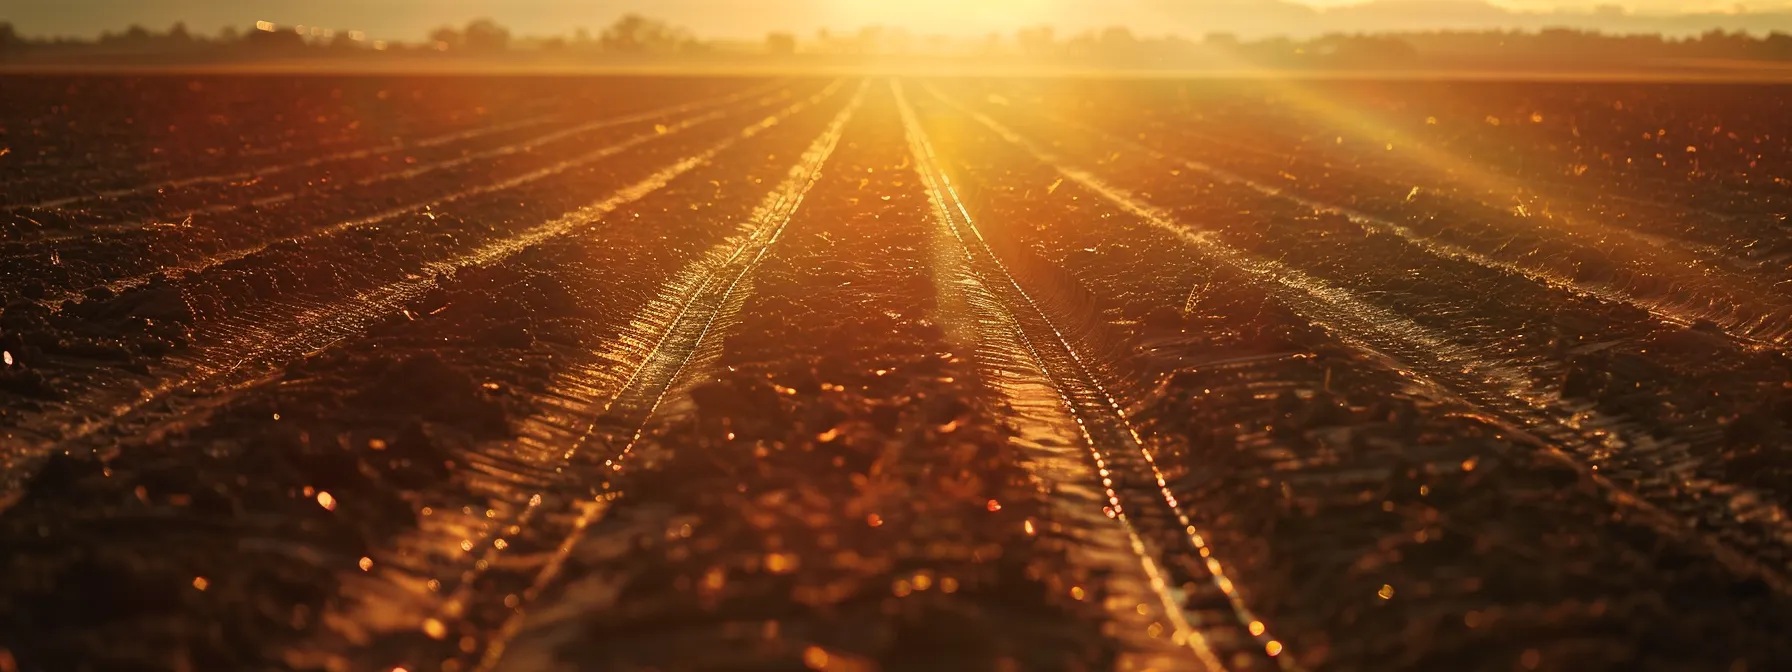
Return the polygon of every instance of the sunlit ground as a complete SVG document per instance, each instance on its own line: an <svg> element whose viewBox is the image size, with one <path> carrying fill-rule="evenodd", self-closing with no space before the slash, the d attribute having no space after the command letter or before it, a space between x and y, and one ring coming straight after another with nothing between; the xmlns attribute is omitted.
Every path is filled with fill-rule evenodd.
<svg viewBox="0 0 1792 672"><path fill-rule="evenodd" d="M1792 305L1783 91L1767 85L1331 77L888 76L874 57L829 70L789 68L756 76L74 75L6 77L0 117L0 572L0 669L878 669L1363 670L1778 669L1792 664L1787 577ZM1036 13L1051 19L1048 2L969 10Z"/></svg>

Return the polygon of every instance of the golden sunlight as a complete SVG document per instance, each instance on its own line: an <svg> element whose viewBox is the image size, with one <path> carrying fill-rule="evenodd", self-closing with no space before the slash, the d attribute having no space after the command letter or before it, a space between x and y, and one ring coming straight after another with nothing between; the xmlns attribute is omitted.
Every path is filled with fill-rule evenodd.
<svg viewBox="0 0 1792 672"><path fill-rule="evenodd" d="M33 2L0 20L0 579L0 670L383 670L736 669L858 671L1792 670L1792 40L1792 11L1703 13L1656 1L1594 8L1465 0L315 0Z"/></svg>

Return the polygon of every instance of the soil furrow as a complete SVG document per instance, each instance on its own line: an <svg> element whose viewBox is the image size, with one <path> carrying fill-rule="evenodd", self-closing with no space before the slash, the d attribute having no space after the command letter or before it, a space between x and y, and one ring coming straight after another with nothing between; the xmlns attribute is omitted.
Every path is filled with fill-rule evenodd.
<svg viewBox="0 0 1792 672"><path fill-rule="evenodd" d="M1517 262L1500 259L1452 242L1423 234L1408 226L1349 208L1302 196L1292 190L1257 181L1205 163L1165 153L1087 125L1047 116L1055 123L1086 133L1099 134L1107 143L1169 161L1227 183L1238 184L1268 196L1284 199L1320 214L1342 215L1370 232L1396 236L1427 252L1521 277L1589 299L1646 311L1665 324L1682 327L1714 322L1745 346L1757 346L1792 352L1784 338L1792 334L1792 323L1783 326L1772 323L1782 317L1792 320L1792 304L1775 304L1779 297L1763 296L1756 292L1732 293L1712 297L1688 296L1683 292L1667 296L1652 296L1627 287L1586 282L1531 260ZM1694 271L1709 278L1726 272L1706 260ZM1713 313L1713 306L1731 305L1739 308L1758 303L1741 313ZM1753 286L1741 277L1730 277L1724 282L1737 289Z"/></svg>
<svg viewBox="0 0 1792 672"><path fill-rule="evenodd" d="M742 300L742 282L761 263L821 177L821 171L837 147L846 126L863 103L868 82L861 82L855 95L799 157L798 163L748 220L748 236L719 263L713 266L683 299L653 346L640 356L639 363L599 415L599 420L569 448L568 457L594 448L605 457L603 464L618 473L630 458L646 424L705 343L721 315ZM493 640L486 642L477 669L490 669L501 657L508 639L516 634L523 615L546 586L555 581L584 530L604 513L601 504L611 499L601 496L582 508L554 554L536 573L514 615L499 627ZM664 293L655 305L649 305L646 318L669 312L674 302Z"/></svg>
<svg viewBox="0 0 1792 672"><path fill-rule="evenodd" d="M75 104L42 108L41 98L11 112L31 122L9 138L21 161L7 162L20 194L43 200L139 187L148 182L173 182L199 176L243 171L245 164L302 163L330 155L348 155L379 147L430 148L480 138L556 118L578 118L578 93L546 88L489 87L466 81L447 84L359 77L274 80L268 78L147 76L141 77L90 76L77 78L57 93ZM74 111L94 107L131 110L130 116L86 116ZM11 79L20 94L32 94L29 78ZM271 119L281 125L241 125L246 121ZM41 124L60 129L58 133L40 133Z"/></svg>
<svg viewBox="0 0 1792 672"><path fill-rule="evenodd" d="M127 187L116 188L28 203L0 205L0 213L31 209L52 210L90 201L109 199L207 184L246 181L339 161L353 160L402 150L408 147L429 147L474 139L487 135L540 125L555 118L555 114L535 117L420 140L412 143L398 142L366 148L337 152L293 162L283 163L236 172L177 178Z"/></svg>
<svg viewBox="0 0 1792 672"><path fill-rule="evenodd" d="M0 403L0 670L697 670L1538 671L1792 670L1792 302L1787 213L1792 142L1775 123L1789 100L1764 87L1647 84L924 77L201 76L8 76L0 123Z"/></svg>
<svg viewBox="0 0 1792 672"><path fill-rule="evenodd" d="M24 501L0 519L8 538L35 539L39 529L59 540L87 533L97 521L55 513L76 506L95 507L113 518L139 516L132 490L164 517L156 523L160 536L209 550L197 557L121 538L102 559L112 577L147 597L125 610L105 599L90 600L93 609L121 611L115 632L140 644L101 655L120 664L231 669L270 667L378 669L461 656L465 636L484 641L509 614L507 585L526 582L565 532L562 521L538 510L534 525L518 517L529 506L571 511L597 484L567 479L602 458L566 454L574 439L622 421L602 409L661 333L653 322L666 319L742 241L764 242L766 223L752 216L766 185L788 177L784 162L828 123L843 99L759 124L725 149L659 171L669 181L610 212L591 235L561 235L457 271L367 329L218 400L216 408L149 437L134 439L112 459L60 459L34 480ZM0 593L0 621L29 617L22 607L47 588L68 591L81 575L50 542L8 545L0 560L32 577ZM89 646L80 633L55 629L53 621L12 630L48 634L32 644L0 639L26 662L77 660ZM221 591L247 590L266 597L242 606L223 593L200 610L160 599L169 572L209 577ZM261 550L286 545L315 549L294 557L261 557ZM203 613L233 613L221 640ZM171 474L221 472L213 487ZM294 514L310 522L295 530L276 526ZM242 524L218 526L221 507ZM307 575L302 592L281 581ZM487 563L484 549L503 550Z"/></svg>
<svg viewBox="0 0 1792 672"><path fill-rule="evenodd" d="M307 158L228 172L187 176L48 199L36 202L0 205L0 213L31 209L53 210L91 201L183 189L193 186L247 181L337 162L352 161L413 148L428 148L455 144L515 130L543 125L559 119L561 115L549 113L530 116L514 120L408 140L397 139L378 145L338 151Z"/></svg>
<svg viewBox="0 0 1792 672"><path fill-rule="evenodd" d="M431 147L542 124L507 124L464 138L438 138L407 145L402 144L227 175L213 176L105 196L113 199L122 194L148 192L150 214L146 217L135 212L144 208L112 204L113 208L134 213L125 221L83 213L83 219L99 219L93 222L71 222L72 231L19 237L14 245L20 247L81 239L96 235L145 234L177 224L182 228L194 227L194 218L201 218L200 228L206 228L203 220L253 207L259 216L271 204L290 208L303 207L322 199L352 198L369 187L397 180L414 180L434 172L455 169L489 159L497 159L535 151L540 148L600 130L641 123L723 107L765 94L780 85L773 83L721 95L626 114L605 116L521 138L500 137L501 144L493 147L465 147L441 152L439 159L411 152L401 158L399 170L387 170L389 154L407 149ZM367 165L334 166L322 176L294 170L371 157L379 159ZM215 193L199 193L184 187L223 184Z"/></svg>
<svg viewBox="0 0 1792 672"><path fill-rule="evenodd" d="M562 575L523 622L499 667L554 669L582 666L735 669L873 665L898 670L1109 666L1084 600L1098 600L1099 578L1063 562L1041 494L1013 463L986 397L955 392L978 375L933 321L934 283L925 197L907 165L901 125L887 91L879 85L847 132L817 187L776 245L747 280L753 290L726 313L636 448L634 461L619 476L615 499L569 552Z"/></svg>
<svg viewBox="0 0 1792 672"><path fill-rule="evenodd" d="M440 184L419 182L406 194L387 188L371 212L343 220L341 211L368 208L339 208L319 217L306 211L258 212L257 217L272 218L272 226L254 227L222 217L199 224L139 229L136 235L101 237L95 244L59 250L44 263L21 264L14 272L20 275L18 293L54 308L86 297L97 288L116 293L139 287L157 277L175 277L199 272L251 256L275 246L301 244L309 240L378 225L489 194L506 192L567 173L634 148L727 117L733 110L722 109L660 124L592 150L569 146L566 156L549 156L547 166L506 166L523 169L498 180L484 173L461 175L462 179ZM127 262L107 262L98 278L86 278L58 269L91 267L101 260L116 259L120 247L137 251ZM790 94L785 91L749 103L748 110L773 105ZM58 287L52 279L59 275L78 285ZM300 208L305 203L293 203L287 208ZM43 256L40 250L32 253L34 259Z"/></svg>
<svg viewBox="0 0 1792 672"><path fill-rule="evenodd" d="M1625 315L1581 297L1536 289L1478 265L1390 265L1375 260L1429 251L1422 246L1408 249L1397 234L1312 240L1312 224L1244 228L1207 225L1197 234L1188 226L1216 218L1200 207L1169 211L1157 203L1181 203L1187 198L1163 183L1142 184L1139 195L1103 183L1108 197L1124 199L1158 222L1257 255L1257 263L1298 250L1296 259L1262 265L1260 275L1311 294L1330 294L1329 302L1351 306L1328 319L1358 322L1344 333L1378 333L1395 341L1363 343L1407 362L1427 362L1427 375L1567 450L1600 477L1641 498L1673 525L1691 528L1739 552L1719 551L1780 587L1792 559L1792 530L1784 513L1792 484L1733 467L1728 455L1749 440L1725 425L1762 404L1761 391L1772 394L1784 361L1767 352L1726 346L1698 329L1662 330L1640 313ZM1688 343L1701 343L1706 365L1731 370L1720 376L1678 372ZM1536 340L1533 313L1569 326L1580 335L1555 338L1556 346ZM1418 289L1404 302L1377 295L1377 288L1399 297L1404 272L1434 278L1438 290ZM1624 384L1589 388L1578 380L1605 372ZM1676 393L1663 388L1653 397L1637 390L1674 385L1674 375L1689 389ZM1456 284L1501 288L1464 296ZM1285 267L1306 274L1291 285ZM1243 216L1266 207L1246 201ZM1104 142L1098 151L1109 152L1116 143ZM1060 140L1066 148L1080 141Z"/></svg>
<svg viewBox="0 0 1792 672"><path fill-rule="evenodd" d="M917 164L935 202L936 214L962 246L964 254L1021 338L1035 364L1050 381L1093 458L1114 517L1126 527L1174 628L1173 640L1190 647L1207 668L1223 669L1222 658L1235 669L1268 669L1276 658L1288 669L1294 657L1281 657L1285 647L1268 632L1234 591L1219 558L1215 556L1167 486L1167 481L1120 406L1090 371L1085 358L992 250L939 166L932 145L904 101L905 120L913 139ZM1189 563L1153 558L1134 529L1143 528L1153 547L1174 539L1177 545L1151 553L1197 553L1206 560L1195 569ZM1230 628L1204 621L1200 629L1191 628L1189 613L1211 608L1221 602L1236 620ZM1169 585L1177 586L1181 595L1171 595ZM1201 590L1188 590L1198 582L1205 584Z"/></svg>
<svg viewBox="0 0 1792 672"><path fill-rule="evenodd" d="M1535 217L1522 205L1519 210L1461 194L1461 190L1412 187L1412 183L1434 185L1436 166L1413 180L1392 182L1370 165L1340 171L1327 161L1327 172L1317 179L1295 180L1284 170L1302 170L1279 163L1266 165L1258 154L1233 148L1234 143L1186 142L1196 131L1155 123L1140 125L1168 145L1190 144L1205 148L1210 161L1190 161L1184 156L1144 147L1129 138L1112 137L1120 146L1174 159L1187 168L1270 195L1291 200L1316 211L1342 214L1361 224L1411 240L1420 248L1511 272L1604 301L1635 306L1677 325L1715 324L1745 342L1787 351L1792 333L1792 303L1777 294L1757 291L1758 286L1788 281L1783 264L1762 263L1746 269L1737 251L1638 229L1634 218L1570 215L1563 211ZM1028 111L1060 123L1090 129L1048 112ZM1548 201L1528 205L1550 213ZM1409 142L1395 140L1415 153Z"/></svg>
<svg viewBox="0 0 1792 672"><path fill-rule="evenodd" d="M1246 601L1303 666L1325 669L1505 669L1517 661L1557 669L1583 664L1650 667L1772 664L1787 653L1765 643L1787 608L1747 557L1728 557L1638 503L1614 500L1611 486L1474 403L1414 376L1413 368L1361 347L1361 325L1337 323L1307 292L1228 264L1239 256L1188 244L1189 233L1131 211L1126 194L1090 189L1055 163L932 100L928 122L961 147L946 153L964 168L949 171L967 209L994 230L983 233L1032 296L1049 298L1050 311L1099 357L1095 378L1106 377L1162 469L1169 488L1214 545L1236 558L1224 567ZM1714 590L1710 601L1673 598Z"/></svg>
<svg viewBox="0 0 1792 672"><path fill-rule="evenodd" d="M46 426L63 428L59 436L30 443L21 440L7 451L9 490L45 454L111 444L113 434L125 430L139 435L153 427L180 423L185 413L160 407L184 399L199 409L207 407L205 389L226 390L257 379L284 362L314 352L386 315L402 310L404 304L436 287L443 276L465 267L494 262L550 239L573 233L599 221L605 214L661 188L671 180L707 162L736 143L760 133L826 96L826 92L806 101L801 101L653 174L603 199L509 236L500 237L458 255L425 261L405 278L388 284L362 288L306 306L298 313L282 307L267 315L274 327L250 321L230 323L237 335L180 356L162 374L135 390L124 391L111 406L71 406L68 410L40 415L35 421ZM15 424L14 435L24 439L29 431ZM255 312L239 307L232 312Z"/></svg>
<svg viewBox="0 0 1792 672"><path fill-rule="evenodd" d="M402 592L390 597L371 590L338 618L342 623L383 622L412 637L382 635L389 640L355 656L356 665L446 659L463 668L474 668L500 655L516 619L532 605L539 587L553 580L565 551L609 499L602 484L620 470L644 423L707 334L716 314L732 301L740 281L773 242L810 187L859 101L849 101L787 172L782 182L722 240L668 279L613 336L592 350L579 354L536 396L557 401L519 422L519 438L480 447L480 453L502 461L489 467L494 483L480 509L500 512L455 525L452 512L441 513L412 540L398 542L398 548L443 548L460 544L460 552L421 573L432 577L430 590L421 595ZM468 637L477 643L477 650L466 651Z"/></svg>
<svg viewBox="0 0 1792 672"><path fill-rule="evenodd" d="M1613 489L1614 496L1633 503L1662 525L1664 533L1677 535L1704 546L1741 574L1758 577L1783 592L1792 590L1784 561L1792 544L1792 521L1775 512L1774 498L1758 493L1721 502L1698 501L1672 485L1644 479L1617 481L1625 472L1607 468L1615 455L1628 450L1682 464L1692 459L1684 443L1659 439L1635 423L1563 398L1557 390L1540 387L1525 372L1452 343L1450 339L1392 310L1374 304L1341 287L1276 261L1255 256L1227 245L1210 232L1199 231L1056 156L985 115L958 106L984 126L1058 170L1065 177L1113 202L1124 210L1180 237L1185 243L1257 280L1279 287L1278 297L1306 317L1355 345L1389 357L1484 408L1489 415L1507 419L1522 429L1538 434L1570 456L1591 477ZM1724 513L1720 519L1703 523L1760 530L1739 538L1723 527L1711 529L1689 525L1683 517L1666 514L1678 505L1709 509L1714 506ZM1746 493L1747 486L1729 485Z"/></svg>
<svg viewBox="0 0 1792 672"><path fill-rule="evenodd" d="M1488 112L1499 96L1519 93L1505 86L1443 87L1450 93L1394 85L1301 85L1278 83L1263 87L1245 84L1238 99L1192 102L1183 87L1180 104L1121 107L1101 104L1141 91L1121 92L1116 97L1084 96L1077 100L1132 129L1173 145L1189 140L1202 149L1186 151L1262 171L1261 176L1327 200L1358 200L1379 206L1394 204L1418 184L1420 209L1437 194L1535 220L1543 226L1604 231L1654 247L1677 246L1699 252L1718 268L1751 267L1784 277L1783 251L1775 242L1788 200L1783 167L1788 157L1786 140L1742 109L1763 102L1745 88L1594 85L1544 86L1520 93L1529 109ZM1694 91L1707 122L1721 114L1727 123L1687 123L1689 108L1668 101ZM1228 128L1230 137L1220 138L1205 128ZM1602 114L1608 117L1597 125L1581 119ZM1427 115L1410 114L1418 108L1432 108Z"/></svg>

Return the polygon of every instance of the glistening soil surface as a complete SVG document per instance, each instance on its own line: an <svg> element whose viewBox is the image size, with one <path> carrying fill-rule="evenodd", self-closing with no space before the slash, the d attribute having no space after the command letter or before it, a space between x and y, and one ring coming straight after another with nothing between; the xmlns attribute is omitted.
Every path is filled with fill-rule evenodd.
<svg viewBox="0 0 1792 672"><path fill-rule="evenodd" d="M0 577L0 671L125 670L1772 670L1792 668L1792 300L1791 173L1780 89L1700 86L684 78L12 77L0 86Z"/></svg>

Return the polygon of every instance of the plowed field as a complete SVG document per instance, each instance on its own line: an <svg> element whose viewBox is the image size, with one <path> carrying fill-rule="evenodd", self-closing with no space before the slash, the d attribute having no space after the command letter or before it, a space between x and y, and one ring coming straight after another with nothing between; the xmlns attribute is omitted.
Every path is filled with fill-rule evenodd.
<svg viewBox="0 0 1792 672"><path fill-rule="evenodd" d="M1753 86L739 78L18 77L0 85L0 670L1337 670L1778 670L1792 667L1792 155L1784 89Z"/></svg>

